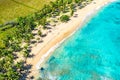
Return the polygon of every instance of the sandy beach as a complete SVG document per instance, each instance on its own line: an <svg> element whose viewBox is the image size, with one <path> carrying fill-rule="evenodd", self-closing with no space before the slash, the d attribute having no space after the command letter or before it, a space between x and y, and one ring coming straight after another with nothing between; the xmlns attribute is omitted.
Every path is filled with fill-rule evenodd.
<svg viewBox="0 0 120 80"><path fill-rule="evenodd" d="M62 23L56 26L51 31L47 36L43 38L43 42L42 43L38 43L35 47L32 48L32 52L31 52L34 56L31 58L27 58L27 64L31 64L32 66L31 70L30 68L31 74L30 72L29 76L34 76L35 78L38 74L38 70L44 61L48 59L48 57L52 54L50 54L60 43L60 42L64 40L79 28L81 28L83 24L84 22L85 24L85 21L89 20L91 16L97 12L100 8L109 3L113 1L114 0L92 0L94 1L85 7L76 11L74 14L75 16L77 13L77 17L72 17L69 19L71 20L66 23Z"/></svg>

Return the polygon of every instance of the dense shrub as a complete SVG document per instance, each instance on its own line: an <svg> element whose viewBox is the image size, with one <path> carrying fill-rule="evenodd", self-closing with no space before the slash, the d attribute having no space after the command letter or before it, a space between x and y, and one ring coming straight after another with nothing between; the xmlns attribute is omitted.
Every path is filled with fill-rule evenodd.
<svg viewBox="0 0 120 80"><path fill-rule="evenodd" d="M66 22L69 21L69 16L67 15L62 15L60 18L60 19L62 22Z"/></svg>

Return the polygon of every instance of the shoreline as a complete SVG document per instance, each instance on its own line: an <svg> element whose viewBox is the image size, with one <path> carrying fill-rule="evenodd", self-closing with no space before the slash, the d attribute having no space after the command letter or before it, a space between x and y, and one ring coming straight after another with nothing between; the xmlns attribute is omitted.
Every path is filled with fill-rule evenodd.
<svg viewBox="0 0 120 80"><path fill-rule="evenodd" d="M78 29L82 28L83 25L89 21L89 18L90 20L92 16L90 15L94 15L94 12L90 12L92 13L86 15L86 16L81 23L80 25L79 23L79 25L74 31L70 33L71 34L66 37L62 39L64 40L62 40L49 49L42 57L36 65L36 68L39 69L40 69L41 66L42 68L42 63L43 65L46 60L45 58L49 56L49 55L53 55L50 53L54 52L54 50L58 48L62 43L73 35L74 35L74 34ZM88 19L86 18L89 17ZM95 14L96 14L96 13L95 12ZM44 62L44 60L45 60L45 61Z"/></svg>
<svg viewBox="0 0 120 80"><path fill-rule="evenodd" d="M54 30L51 31L55 34L49 33L45 38L46 42L44 41L42 46L41 43L37 44L39 45L33 48L32 53L37 53L33 55L36 55L31 59L27 59L27 64L31 64L32 66L31 73L28 75L32 76L31 75L35 77L36 78L39 74L39 70L41 66L50 56L55 49L61 45L61 43L62 43L71 36L79 29L82 28L85 23L91 19L93 15L97 13L100 9L111 2L113 2L113 0L102 0L104 1L98 0L93 0L92 2L85 7L81 9L77 10L78 11L74 13L79 15L76 18L74 17L69 18L72 19L66 23L61 23L60 25L56 26ZM37 50L35 49L34 48L37 48ZM41 45L42 47L40 48ZM34 71L36 72L33 72Z"/></svg>

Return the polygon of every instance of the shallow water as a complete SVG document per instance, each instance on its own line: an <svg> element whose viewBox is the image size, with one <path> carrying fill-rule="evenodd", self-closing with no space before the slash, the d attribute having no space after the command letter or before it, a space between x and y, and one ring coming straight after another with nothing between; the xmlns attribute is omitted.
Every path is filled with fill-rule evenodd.
<svg viewBox="0 0 120 80"><path fill-rule="evenodd" d="M45 69L46 70L42 71L43 75L42 77L46 77L51 79L52 80L96 80L120 80L120 1L118 0L118 2L114 2L100 10L91 20L84 25L82 29L76 30L78 31L63 43L54 51L52 55L44 65Z"/></svg>

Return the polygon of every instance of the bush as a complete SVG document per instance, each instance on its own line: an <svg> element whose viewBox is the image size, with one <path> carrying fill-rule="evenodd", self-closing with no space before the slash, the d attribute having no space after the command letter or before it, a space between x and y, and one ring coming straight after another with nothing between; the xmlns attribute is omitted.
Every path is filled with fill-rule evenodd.
<svg viewBox="0 0 120 80"><path fill-rule="evenodd" d="M66 22L69 21L69 16L67 15L62 15L60 18L60 19L62 22Z"/></svg>

